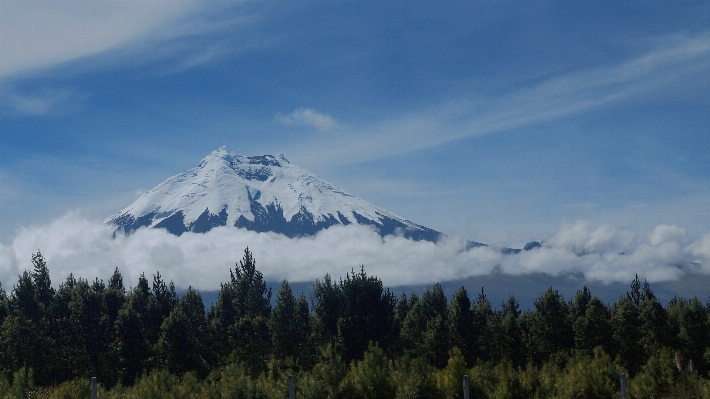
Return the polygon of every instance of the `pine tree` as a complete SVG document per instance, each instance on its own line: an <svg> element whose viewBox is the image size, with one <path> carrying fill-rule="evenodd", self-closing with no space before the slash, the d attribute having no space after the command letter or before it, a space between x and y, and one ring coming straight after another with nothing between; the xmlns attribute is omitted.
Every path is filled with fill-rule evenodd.
<svg viewBox="0 0 710 399"><path fill-rule="evenodd" d="M312 296L312 306L314 311L315 321L317 328L317 333L320 342L334 345L338 335L338 321L342 299L342 295L337 285L333 283L330 275L326 274L322 280L317 279L313 287Z"/></svg>
<svg viewBox="0 0 710 399"><path fill-rule="evenodd" d="M8 298L6 293L2 286L2 284L0 281L0 324L1 326L8 314Z"/></svg>
<svg viewBox="0 0 710 399"><path fill-rule="evenodd" d="M481 291L471 308L473 316L474 330L477 332L475 344L475 357L484 361L488 361L496 359L499 352L495 340L494 320L495 316L490 303L482 287Z"/></svg>
<svg viewBox="0 0 710 399"><path fill-rule="evenodd" d="M501 358L511 361L514 366L519 367L524 366L526 361L525 357L525 353L523 345L523 332L519 319L521 314L517 300L511 295L507 301L501 305L500 320L501 328L499 342L500 342Z"/></svg>
<svg viewBox="0 0 710 399"><path fill-rule="evenodd" d="M456 292L452 300L449 305L448 313L449 331L452 347L458 347L465 360L466 364L470 367L474 364L476 335L473 315L471 309L471 303L465 288L461 287Z"/></svg>
<svg viewBox="0 0 710 399"><path fill-rule="evenodd" d="M204 307L201 295L190 286L185 294L180 298L168 316L161 325L161 334L158 344L158 355L161 364L174 374L181 375L187 372L194 372L201 377L206 376L209 370L207 349L204 341L206 326Z"/></svg>
<svg viewBox="0 0 710 399"><path fill-rule="evenodd" d="M118 382L124 385L132 385L136 378L151 367L149 362L152 357L153 353L150 343L147 338L147 333L140 314L137 310L138 306L136 304L137 300L135 296L130 296L124 307L120 310L116 323L116 339L113 345L113 350L115 354Z"/></svg>
<svg viewBox="0 0 710 399"><path fill-rule="evenodd" d="M100 324L102 333L102 339L104 347L109 348L104 355L102 360L103 364L102 371L97 377L101 378L102 383L106 386L111 387L118 382L116 373L111 371L118 362L115 351L112 348L117 337L116 322L119 316L119 312L125 304L126 300L126 291L123 282L123 278L117 267L108 281L108 285L102 294L102 302L103 312L100 320Z"/></svg>
<svg viewBox="0 0 710 399"><path fill-rule="evenodd" d="M36 292L37 300L41 307L43 312L47 312L51 306L55 293L55 292L51 285L51 281L48 268L45 260L40 251L38 249L38 252L32 255L33 272L31 273Z"/></svg>
<svg viewBox="0 0 710 399"><path fill-rule="evenodd" d="M613 306L612 311L612 332L617 352L621 359L621 363L629 372L632 377L645 362L645 356L641 342L639 326L639 314L637 306L634 305L634 300L632 296L621 297Z"/></svg>
<svg viewBox="0 0 710 399"><path fill-rule="evenodd" d="M692 360L696 369L701 375L705 375L710 367L707 360L704 356L705 351L710 345L710 329L707 309L695 296L692 300L680 299L668 307L668 314L674 329L674 347L678 350L681 357L685 362Z"/></svg>
<svg viewBox="0 0 710 399"><path fill-rule="evenodd" d="M22 367L26 369L34 364L35 359L40 355L36 352L40 346L37 326L40 315L39 305L35 299L32 280L28 272L24 271L20 276L17 284L13 289L8 305L9 313L2 325L2 352L6 369L17 370Z"/></svg>
<svg viewBox="0 0 710 399"><path fill-rule="evenodd" d="M207 315L209 335L212 346L212 351L216 354L219 361L224 361L233 351L232 341L229 338L229 328L237 322L237 312L234 306L234 299L235 295L234 288L229 284L221 284L217 301L211 307Z"/></svg>
<svg viewBox="0 0 710 399"><path fill-rule="evenodd" d="M153 277L152 292L157 305L160 324L171 313L178 300L174 284L172 281L167 285L158 271Z"/></svg>
<svg viewBox="0 0 710 399"><path fill-rule="evenodd" d="M72 296L69 307L71 313L69 319L73 332L72 356L75 360L73 367L76 376L97 375L102 371L101 355L107 351L103 341L103 332L100 328L103 310L101 294L92 289L86 280L80 279L72 292Z"/></svg>
<svg viewBox="0 0 710 399"><path fill-rule="evenodd" d="M271 289L267 287L262 274L256 267L256 263L251 252L246 247L243 258L236 266L234 271L230 270L230 283L233 287L235 291L234 305L237 312L237 318L248 316L253 317L263 317L268 318L271 310Z"/></svg>
<svg viewBox="0 0 710 399"><path fill-rule="evenodd" d="M342 301L338 321L338 336L342 348L344 360L349 361L357 359L361 359L370 341L376 343L386 350L393 340L394 309L396 301L394 296L389 290L385 290L381 280L374 276L367 276L363 266L358 274L354 272L346 274L346 278L340 281L339 286Z"/></svg>
<svg viewBox="0 0 710 399"><path fill-rule="evenodd" d="M595 347L602 346L606 353L613 353L614 343L610 340L611 334L611 316L608 308L596 297L591 297L585 307L585 312L576 317L573 323L575 347L578 352L591 356ZM575 306L575 311L580 312L582 308Z"/></svg>
<svg viewBox="0 0 710 399"><path fill-rule="evenodd" d="M651 290L647 282L644 282L643 294L645 299L638 305L641 335L641 343L646 353L655 353L662 347L671 345L670 330L668 315L666 311Z"/></svg>
<svg viewBox="0 0 710 399"><path fill-rule="evenodd" d="M532 350L533 361L539 366L553 355L561 354L574 347L574 338L572 326L570 322L568 306L560 294L555 290L548 288L534 303L534 311L530 316L528 324L529 328L527 340L527 344Z"/></svg>
<svg viewBox="0 0 710 399"><path fill-rule="evenodd" d="M297 349L303 337L298 337L297 332L299 327L296 320L296 301L290 286L286 280L284 280L277 295L275 306L271 313L271 336L274 356L278 359L295 358Z"/></svg>
<svg viewBox="0 0 710 399"><path fill-rule="evenodd" d="M631 286L631 290L626 294L628 298L635 307L638 307L644 299L644 292L642 291L640 281L636 273L635 278L632 282Z"/></svg>
<svg viewBox="0 0 710 399"><path fill-rule="evenodd" d="M227 336L234 357L245 364L252 374L256 375L265 369L266 361L272 351L271 342L271 334L269 328L271 289L267 287L261 272L256 269L256 263L250 251L246 248L243 256L234 271L230 270L230 282L231 288L225 289L230 294L225 293L227 297L233 294L232 301L232 309L227 312L233 312L236 319L231 325L227 325ZM230 306L225 300L224 306Z"/></svg>
<svg viewBox="0 0 710 399"><path fill-rule="evenodd" d="M143 274L139 278L138 285L132 290L123 307L119 312L115 325L116 336L113 346L114 353L119 371L119 382L130 385L143 372L153 367L154 353L154 347L157 343L160 332L160 325L155 326L159 320L157 304L148 285L148 281Z"/></svg>
<svg viewBox="0 0 710 399"><path fill-rule="evenodd" d="M281 360L291 358L296 366L310 366L313 360L313 354L310 349L311 332L307 299L302 294L297 300L293 295L290 285L284 280L279 291L274 309L272 310L270 323L273 351L275 358Z"/></svg>
<svg viewBox="0 0 710 399"><path fill-rule="evenodd" d="M426 289L420 300L416 294L411 294L408 305L410 309L403 323L401 334L401 341L403 345L405 354L413 358L420 357L430 364L440 367L444 367L448 359L448 352L450 344L447 300L440 284L436 284L430 289Z"/></svg>

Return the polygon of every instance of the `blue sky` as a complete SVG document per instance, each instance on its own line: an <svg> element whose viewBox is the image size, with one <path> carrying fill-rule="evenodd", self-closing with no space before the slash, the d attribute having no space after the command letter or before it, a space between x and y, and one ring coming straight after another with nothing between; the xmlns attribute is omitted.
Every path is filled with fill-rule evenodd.
<svg viewBox="0 0 710 399"><path fill-rule="evenodd" d="M645 236L661 223L681 228L686 245L710 231L710 5L707 1L663 2L582 1L578 2L360 2L26 2L2 0L0 10L0 240L9 243L22 227L43 225L74 210L90 220L100 220L128 205L142 192L199 163L206 154L222 145L242 155L285 154L292 162L381 207L428 227L477 241L514 247L553 236L563 225L584 219L594 225L611 225Z"/></svg>

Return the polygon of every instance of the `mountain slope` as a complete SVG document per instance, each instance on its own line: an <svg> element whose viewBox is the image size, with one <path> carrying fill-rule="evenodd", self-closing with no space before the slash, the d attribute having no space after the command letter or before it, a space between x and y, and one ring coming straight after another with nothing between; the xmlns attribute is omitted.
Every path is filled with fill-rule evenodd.
<svg viewBox="0 0 710 399"><path fill-rule="evenodd" d="M275 232L291 237L308 236L334 225L355 223L372 226L380 235L397 234L416 240L436 241L442 236L440 232L418 225L375 206L345 191L310 172L290 163L284 156L240 156L220 148L204 158L198 166L168 179L138 199L126 208L106 219L107 223L116 225L119 231L130 233L141 227L163 228L176 236L186 232L204 233L217 226L233 226L259 232Z"/></svg>

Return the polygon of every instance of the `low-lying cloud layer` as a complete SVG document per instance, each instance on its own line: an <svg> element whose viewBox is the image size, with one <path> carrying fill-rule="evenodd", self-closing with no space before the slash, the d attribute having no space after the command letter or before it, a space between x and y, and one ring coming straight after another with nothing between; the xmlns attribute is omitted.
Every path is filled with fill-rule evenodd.
<svg viewBox="0 0 710 399"><path fill-rule="evenodd" d="M90 221L75 213L69 213L46 225L21 228L10 244L0 244L0 280L6 289L13 286L22 270L31 268L31 255L39 249L46 258L55 286L73 272L75 277L107 279L116 267L122 272L127 285L134 285L142 272L149 276L157 271L180 287L192 286L202 290L214 290L229 278L229 271L242 256L244 248L248 246L254 254L258 267L269 281L288 280L292 282L314 281L328 273L337 278L362 264L369 274L378 275L388 286L428 284L496 273L519 275L544 273L556 276L572 274L591 281L628 282L637 274L651 282L674 280L687 273L710 274L710 233L688 241L682 228L661 223L652 231L640 234L607 225L595 226L585 220L564 224L538 248L512 255L503 255L497 248L479 247L466 251L466 241L459 236L447 237L438 243L416 242L400 237L390 236L382 238L366 226L334 226L313 237L292 239L274 233L257 233L229 227L216 228L205 234L186 233L178 238L160 229L142 229L129 236L113 236L113 229L99 221Z"/></svg>

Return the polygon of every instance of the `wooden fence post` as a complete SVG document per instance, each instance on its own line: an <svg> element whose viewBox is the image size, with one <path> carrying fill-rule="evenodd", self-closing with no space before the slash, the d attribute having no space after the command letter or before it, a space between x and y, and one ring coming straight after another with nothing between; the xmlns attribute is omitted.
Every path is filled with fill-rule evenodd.
<svg viewBox="0 0 710 399"><path fill-rule="evenodd" d="M627 398L626 385L626 375L623 373L621 373L620 376L620 385L621 395L621 399L625 399Z"/></svg>
<svg viewBox="0 0 710 399"><path fill-rule="evenodd" d="M463 395L464 399L469 399L469 377L468 375L464 375L463 378Z"/></svg>
<svg viewBox="0 0 710 399"><path fill-rule="evenodd" d="M96 377L92 377L91 380L91 399L97 399L97 379Z"/></svg>
<svg viewBox="0 0 710 399"><path fill-rule="evenodd" d="M289 399L295 399L295 379L293 375L289 375L288 378Z"/></svg>

